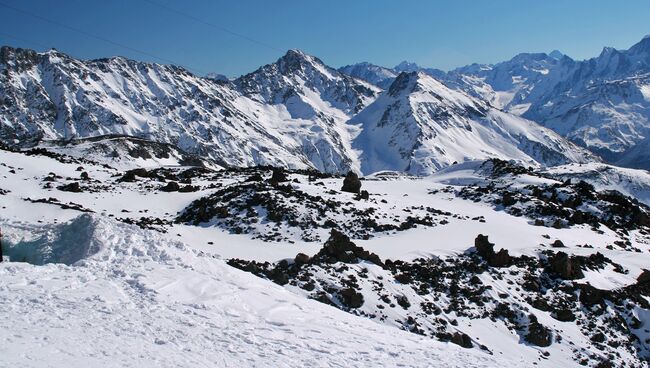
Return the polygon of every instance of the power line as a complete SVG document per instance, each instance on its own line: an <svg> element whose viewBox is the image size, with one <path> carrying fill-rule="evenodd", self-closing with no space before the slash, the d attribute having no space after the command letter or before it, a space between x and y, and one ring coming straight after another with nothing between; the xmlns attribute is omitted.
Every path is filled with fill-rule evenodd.
<svg viewBox="0 0 650 368"><path fill-rule="evenodd" d="M152 0L141 0L143 1L166 10L173 13L186 17L200 23L211 27L226 33L240 38L275 51L282 52L284 51L267 43L263 42L242 34L233 31L226 28L204 20L187 13L174 9L165 5Z"/></svg>
<svg viewBox="0 0 650 368"><path fill-rule="evenodd" d="M179 65L189 70L193 70L201 74L205 74L207 72L191 67L185 66L172 60L152 54L152 53L135 48L106 38L101 36L90 33L81 29L64 24L50 19L1 2L0 1L0 6L13 10L17 12L40 20L78 33L94 39L138 53L154 58L169 64Z"/></svg>
<svg viewBox="0 0 650 368"><path fill-rule="evenodd" d="M6 38L31 44L47 49L51 48L51 46L48 46L36 41L29 40L9 34L4 32L0 32L0 37L4 37Z"/></svg>

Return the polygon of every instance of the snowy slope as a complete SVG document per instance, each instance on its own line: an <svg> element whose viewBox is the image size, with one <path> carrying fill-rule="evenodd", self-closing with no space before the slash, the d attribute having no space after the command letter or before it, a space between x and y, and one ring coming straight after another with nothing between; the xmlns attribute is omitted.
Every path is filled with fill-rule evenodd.
<svg viewBox="0 0 650 368"><path fill-rule="evenodd" d="M362 188L370 192L368 200L355 200L355 194L340 191L343 178L314 172L291 172L279 183L273 184L271 168L213 170L180 166L142 169L130 175L122 169L40 151L22 153L0 150L0 215L5 253L14 261L0 265L0 306L4 317L0 331L2 358L29 366L59 365L172 366L189 362L202 366L260 365L423 366L580 366L581 360L591 367L602 361L641 365L647 353L647 309L633 293L645 295L636 280L648 263L649 228L643 224L650 211L618 196L563 182L568 169L546 174L501 161L469 162L444 169L432 177L419 178L385 172L364 178ZM299 252L311 257L320 253L332 227L349 234L357 245L378 255L387 268L368 262L309 263L285 288L228 267L238 259L266 262L266 267L289 265ZM514 258L506 268L486 265L473 251L476 235L483 234ZM560 251L570 254L583 271L582 279L561 279L544 265ZM201 214L198 223L179 221L185 209L216 195L221 200ZM580 295L584 283L604 291L603 302L590 306ZM363 295L362 307L346 307L341 292L355 283L354 291ZM527 336L538 327L554 337L549 346L536 345ZM528 286L529 273L549 288L544 293ZM324 289L331 306L308 300ZM556 314L569 308L581 324ZM165 191L173 180L188 191ZM586 223L576 222L575 212L580 210ZM505 196L512 196L516 203L503 206ZM364 232L347 227L353 220ZM606 343L594 341L602 330ZM259 188L250 197L246 187ZM549 306L534 301L546 297ZM630 326L614 323L622 317ZM565 248L552 248L557 239ZM584 201L577 207L576 192ZM566 224L558 219L574 218Z"/></svg>
<svg viewBox="0 0 650 368"><path fill-rule="evenodd" d="M453 163L494 157L519 160L532 165L556 165L571 162L585 162L597 159L585 151L567 142L555 133L532 122L503 112L493 108L481 101L459 91L453 90L431 77L421 72L401 73L388 90L373 103L350 121L350 125L359 125L361 132L354 140L354 147L360 151L361 171L366 174L383 170L406 171L416 175L428 174Z"/></svg>
<svg viewBox="0 0 650 368"><path fill-rule="evenodd" d="M297 50L290 50L275 63L266 65L251 73L243 76L234 81L239 90L253 100L274 108L278 108L288 112L290 116L295 122L279 121L272 116L266 118L270 125L275 125L285 135L300 142L301 154L307 157L318 170L330 172L343 172L359 165L350 148L350 129L343 123L375 99L379 92L378 88L370 84L343 74L325 65L321 60Z"/></svg>
<svg viewBox="0 0 650 368"><path fill-rule="evenodd" d="M3 230L14 240L45 253L51 248L75 254L54 254L46 266L35 266L25 263L0 263L0 310L3 316L0 326L2 365L28 367L60 366L75 367L100 366L104 367L217 366L277 366L296 367L309 366L430 365L453 367L489 367L498 363L494 357L442 343L359 318L293 294L269 282L230 267L213 255L195 250L180 242L169 240L153 232L90 215L81 215L68 222L53 226L3 223ZM70 266L55 263L68 261L71 255L77 260Z"/></svg>

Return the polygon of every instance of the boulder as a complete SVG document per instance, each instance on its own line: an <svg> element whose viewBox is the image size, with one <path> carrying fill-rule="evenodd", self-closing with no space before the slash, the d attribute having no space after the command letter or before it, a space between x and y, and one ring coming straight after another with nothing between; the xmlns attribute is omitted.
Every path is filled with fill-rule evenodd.
<svg viewBox="0 0 650 368"><path fill-rule="evenodd" d="M368 261L375 264L384 267L383 263L377 255L357 246L346 235L335 229L332 229L330 233L330 237L325 243L323 247L312 259L312 263L316 262L333 263L339 262L348 263L356 263L362 260Z"/></svg>
<svg viewBox="0 0 650 368"><path fill-rule="evenodd" d="M345 288L339 292L341 303L345 306L351 308L358 308L362 306L364 302L363 295L352 288Z"/></svg>
<svg viewBox="0 0 650 368"><path fill-rule="evenodd" d="M488 237L484 235L480 234L475 238L475 248L477 252L482 258L487 260L494 252L494 244L489 242Z"/></svg>
<svg viewBox="0 0 650 368"><path fill-rule="evenodd" d="M180 187L178 183L174 181L171 181L166 184L166 185L161 187L160 190L164 192L174 192L179 191Z"/></svg>
<svg viewBox="0 0 650 368"><path fill-rule="evenodd" d="M502 249L497 253L495 253L494 248L494 244L489 242L488 237L484 235L480 234L475 238L475 248L480 257L484 259L490 266L495 267L507 267L511 265L512 261L511 257L506 249Z"/></svg>
<svg viewBox="0 0 650 368"><path fill-rule="evenodd" d="M68 184L67 184L57 187L58 190L69 192L79 193L83 191L80 186L81 185L77 182L72 182Z"/></svg>
<svg viewBox="0 0 650 368"><path fill-rule="evenodd" d="M637 281L638 284L646 284L650 283L650 271L645 269L644 269L642 273L638 276Z"/></svg>
<svg viewBox="0 0 650 368"><path fill-rule="evenodd" d="M473 344L470 337L466 334L461 332L455 332L452 336L450 341L455 344L468 349L473 347Z"/></svg>
<svg viewBox="0 0 650 368"><path fill-rule="evenodd" d="M282 182L284 182L288 181L288 178L285 172L282 168L273 168L272 175L270 179L269 178L269 183L272 185L276 185Z"/></svg>
<svg viewBox="0 0 650 368"><path fill-rule="evenodd" d="M307 255L303 253L299 253L295 256L294 261L294 263L297 265L301 265L309 263L310 259L311 258Z"/></svg>
<svg viewBox="0 0 650 368"><path fill-rule="evenodd" d="M549 260L549 264L551 271L559 275L563 279L568 280L572 280L579 279L584 277L583 273L579 266L572 259L569 255L563 252L558 252L552 256Z"/></svg>
<svg viewBox="0 0 650 368"><path fill-rule="evenodd" d="M344 179L343 184L341 191L359 194L361 189L362 184L357 174L350 170Z"/></svg>
<svg viewBox="0 0 650 368"><path fill-rule="evenodd" d="M525 340L532 344L536 346L543 347L547 347L551 345L552 341L552 335L550 330L538 322L537 318L533 315L529 315L530 321L528 328L528 332L526 336L525 335Z"/></svg>
<svg viewBox="0 0 650 368"><path fill-rule="evenodd" d="M565 248L565 247L564 243L561 240L557 239L559 240L555 240L551 245L551 247L556 248Z"/></svg>

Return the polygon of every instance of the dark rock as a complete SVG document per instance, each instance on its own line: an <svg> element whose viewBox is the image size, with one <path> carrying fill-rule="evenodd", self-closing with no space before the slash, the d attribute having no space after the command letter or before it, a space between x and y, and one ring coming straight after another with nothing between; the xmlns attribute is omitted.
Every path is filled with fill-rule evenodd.
<svg viewBox="0 0 650 368"><path fill-rule="evenodd" d="M357 174L351 171L349 171L345 178L343 182L343 187L342 185L341 191L359 194L361 189L362 184Z"/></svg>
<svg viewBox="0 0 650 368"><path fill-rule="evenodd" d="M199 186L187 185L183 186L178 189L178 192L182 193L186 193L198 191L200 188Z"/></svg>
<svg viewBox="0 0 650 368"><path fill-rule="evenodd" d="M567 309L560 309L552 313L552 317L558 320L558 321L567 322L573 321L577 320L575 315L571 310Z"/></svg>
<svg viewBox="0 0 650 368"><path fill-rule="evenodd" d="M359 200L368 200L369 198L369 192L365 190L362 190L359 195L358 195L356 199Z"/></svg>
<svg viewBox="0 0 650 368"><path fill-rule="evenodd" d="M551 245L551 247L556 248L565 248L565 247L564 243L561 240L557 239L559 240L555 240Z"/></svg>
<svg viewBox="0 0 650 368"><path fill-rule="evenodd" d="M638 276L637 281L638 284L646 284L650 283L650 271L645 269L644 269L642 273Z"/></svg>
<svg viewBox="0 0 650 368"><path fill-rule="evenodd" d="M358 308L362 306L364 302L363 295L352 288L345 288L339 292L341 303L346 306L350 308Z"/></svg>
<svg viewBox="0 0 650 368"><path fill-rule="evenodd" d="M488 237L484 235L480 234L475 238L475 248L477 252L483 259L487 260L490 256L494 254L494 244L489 242Z"/></svg>
<svg viewBox="0 0 650 368"><path fill-rule="evenodd" d="M171 181L166 184L166 185L161 187L160 190L160 191L167 192L174 192L179 191L180 187L178 183L174 181Z"/></svg>
<svg viewBox="0 0 650 368"><path fill-rule="evenodd" d="M473 347L473 344L470 337L467 334L459 332L455 332L452 336L450 341L455 344L468 349Z"/></svg>
<svg viewBox="0 0 650 368"><path fill-rule="evenodd" d="M338 262L349 263L355 263L361 260L365 260L381 266L383 267L383 263L377 255L369 252L360 247L356 246L346 235L335 229L331 229L330 238L326 241L322 249L311 259L316 262L334 263Z"/></svg>
<svg viewBox="0 0 650 368"><path fill-rule="evenodd" d="M282 182L284 182L288 181L288 178L285 171L281 168L273 168L272 172L272 176L269 180L270 185L276 185Z"/></svg>
<svg viewBox="0 0 650 368"><path fill-rule="evenodd" d="M295 265L299 265L308 264L310 260L310 257L307 255L303 253L299 253L295 256L294 261Z"/></svg>
<svg viewBox="0 0 650 368"><path fill-rule="evenodd" d="M566 280L572 280L579 279L584 277L583 273L579 266L573 262L572 258L569 257L569 255L563 252L559 252L554 255L549 260L551 271L557 274L562 278Z"/></svg>
<svg viewBox="0 0 650 368"><path fill-rule="evenodd" d="M607 296L607 291L596 288L588 284L580 284L578 285L580 292L579 298L580 302L586 305L590 306L598 304L603 304L606 296Z"/></svg>
<svg viewBox="0 0 650 368"><path fill-rule="evenodd" d="M57 187L58 190L69 192L79 193L83 191L81 188L79 183L77 182L71 182L71 183Z"/></svg>
<svg viewBox="0 0 650 368"><path fill-rule="evenodd" d="M551 345L552 341L552 335L550 330L544 326L539 323L534 315L529 315L530 321L528 328L528 332L524 339L532 344L541 347L547 347Z"/></svg>
<svg viewBox="0 0 650 368"><path fill-rule="evenodd" d="M515 198L512 193L508 192L504 192L502 198L502 203L504 207L508 207L513 205L516 204L517 200Z"/></svg>
<svg viewBox="0 0 650 368"><path fill-rule="evenodd" d="M80 177L81 180L89 180L90 178L88 173L84 171L85 172L81 172Z"/></svg>
<svg viewBox="0 0 650 368"><path fill-rule="evenodd" d="M512 259L506 249L502 249L497 253L494 252L494 244L489 242L488 237L481 234L479 234L475 240L475 248L477 252L490 266L495 267L508 267L512 263Z"/></svg>
<svg viewBox="0 0 650 368"><path fill-rule="evenodd" d="M146 178L150 176L149 172L146 169L142 168L138 168L136 169L129 170L117 181L124 182L133 182L137 179L135 178L138 177Z"/></svg>
<svg viewBox="0 0 650 368"><path fill-rule="evenodd" d="M506 267L510 266L512 260L507 250L506 249L502 249L497 253L492 255L488 260L488 264L493 267Z"/></svg>

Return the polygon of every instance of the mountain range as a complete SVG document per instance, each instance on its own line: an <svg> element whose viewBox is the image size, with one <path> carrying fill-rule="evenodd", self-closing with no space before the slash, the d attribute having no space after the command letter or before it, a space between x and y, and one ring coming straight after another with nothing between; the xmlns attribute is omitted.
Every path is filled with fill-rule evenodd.
<svg viewBox="0 0 650 368"><path fill-rule="evenodd" d="M290 50L279 59L233 81L216 74L201 78L178 66L139 62L120 57L83 61L54 50L40 53L31 50L3 47L0 51L0 139L5 145L23 147L82 138L122 135L173 145L184 152L201 156L223 166L275 165L293 169L312 168L333 174L353 170L366 175L379 170L401 171L424 176L456 162L490 158L513 160L538 167L603 160L626 167L649 168L650 159L643 147L648 145L650 90L650 38L646 37L628 50L605 48L599 57L578 62L559 52L518 55L508 61L492 65L473 64L447 72L406 62L389 69L366 62L335 69L298 50Z"/></svg>
<svg viewBox="0 0 650 368"><path fill-rule="evenodd" d="M413 63L403 62L391 69L380 69L372 64L364 63L343 67L341 71L347 72L354 76L380 85L389 83L396 76L388 77L386 70L396 73L403 70L425 72L450 87L484 100L496 108L534 121L553 130L573 142L592 151L608 162L628 167L649 169L650 165L647 152L650 123L650 35L626 50L619 50L606 46L599 56L583 61L574 60L556 50L550 53L522 53L507 61L495 64L471 64L445 73L437 69L423 68Z"/></svg>

